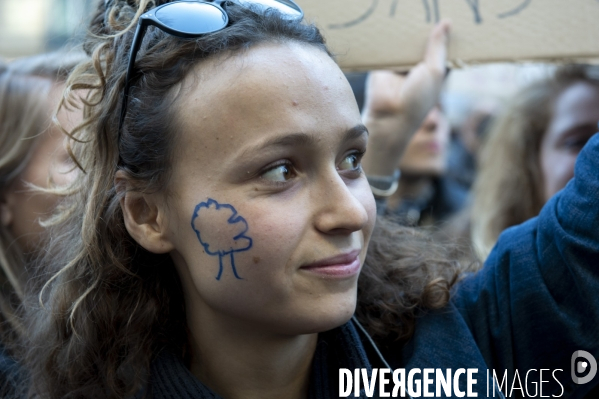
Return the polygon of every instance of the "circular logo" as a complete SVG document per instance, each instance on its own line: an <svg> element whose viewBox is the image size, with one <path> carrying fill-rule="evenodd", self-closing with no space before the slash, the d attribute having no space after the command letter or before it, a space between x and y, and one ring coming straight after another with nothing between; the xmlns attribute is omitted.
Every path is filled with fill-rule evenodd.
<svg viewBox="0 0 599 399"><path fill-rule="evenodd" d="M574 383L579 384L585 384L591 381L595 376L597 372L597 363L595 358L588 352L582 350L578 350L572 354L571 361L571 376ZM579 377L579 375L587 372L588 371L587 375L583 377Z"/></svg>

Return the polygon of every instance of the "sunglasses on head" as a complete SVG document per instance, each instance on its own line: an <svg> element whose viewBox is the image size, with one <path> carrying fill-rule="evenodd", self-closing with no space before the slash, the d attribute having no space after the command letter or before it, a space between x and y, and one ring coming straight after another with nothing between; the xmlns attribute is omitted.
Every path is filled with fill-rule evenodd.
<svg viewBox="0 0 599 399"><path fill-rule="evenodd" d="M223 3L229 2L261 12L271 9L275 9L288 19L293 20L300 20L304 17L302 9L292 0L179 0L159 6L141 15L139 19L130 51L118 132L119 142L123 123L126 115L129 92L136 56L139 50L148 26L154 26L171 35L183 38L194 38L219 31L228 26L229 18L226 10L222 7Z"/></svg>

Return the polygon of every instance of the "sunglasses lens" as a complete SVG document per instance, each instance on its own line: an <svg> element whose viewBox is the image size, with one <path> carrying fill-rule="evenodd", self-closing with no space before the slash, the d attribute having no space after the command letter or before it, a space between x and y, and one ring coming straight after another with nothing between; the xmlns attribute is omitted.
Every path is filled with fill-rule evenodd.
<svg viewBox="0 0 599 399"><path fill-rule="evenodd" d="M269 8L273 8L277 10L290 19L294 20L303 18L303 12L299 6L292 1L286 0L238 0L239 3L247 7L258 7L264 10Z"/></svg>
<svg viewBox="0 0 599 399"><path fill-rule="evenodd" d="M167 27L180 32L192 35L197 35L209 33L217 31L225 27L227 23L227 17L221 9L209 3L189 2L172 2L156 11L156 18Z"/></svg>

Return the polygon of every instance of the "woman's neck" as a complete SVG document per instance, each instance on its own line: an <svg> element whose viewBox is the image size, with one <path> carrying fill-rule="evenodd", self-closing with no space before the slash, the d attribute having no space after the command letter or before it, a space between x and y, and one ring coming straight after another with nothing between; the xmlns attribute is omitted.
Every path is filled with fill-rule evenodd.
<svg viewBox="0 0 599 399"><path fill-rule="evenodd" d="M309 380L312 361L316 348L317 334L294 336L295 337L270 335L260 332L252 333L237 320L227 320L223 322L222 317L215 316L215 320L207 320L203 312L201 326L188 317L189 326L191 331L192 359L190 371L206 385L225 399L279 398L304 399L308 397Z"/></svg>

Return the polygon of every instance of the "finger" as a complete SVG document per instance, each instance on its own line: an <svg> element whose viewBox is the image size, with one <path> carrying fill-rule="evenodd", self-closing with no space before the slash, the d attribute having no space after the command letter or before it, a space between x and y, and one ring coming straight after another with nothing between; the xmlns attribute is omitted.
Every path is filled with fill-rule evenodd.
<svg viewBox="0 0 599 399"><path fill-rule="evenodd" d="M429 37L424 61L431 68L433 68L437 71L444 74L446 65L449 41L449 35L451 27L451 23L446 20L441 20L433 29Z"/></svg>

